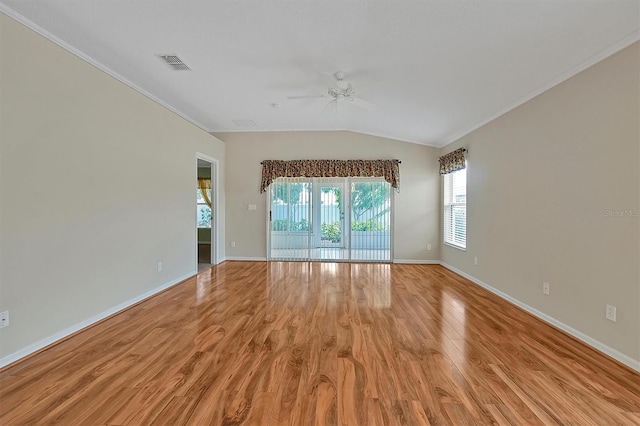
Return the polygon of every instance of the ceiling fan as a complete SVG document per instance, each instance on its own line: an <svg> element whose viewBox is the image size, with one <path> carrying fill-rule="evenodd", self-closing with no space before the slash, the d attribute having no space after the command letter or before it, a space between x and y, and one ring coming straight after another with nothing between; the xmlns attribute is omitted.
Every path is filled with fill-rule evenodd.
<svg viewBox="0 0 640 426"><path fill-rule="evenodd" d="M286 98L291 100L300 99L327 98L332 98L322 111L324 112L333 111L337 114L338 104L349 103L365 109L369 111L375 110L375 105L356 96L357 93L354 89L352 84L346 80L346 73L342 71L338 71L332 74L328 73L322 73L328 84L327 94L313 95L289 96Z"/></svg>

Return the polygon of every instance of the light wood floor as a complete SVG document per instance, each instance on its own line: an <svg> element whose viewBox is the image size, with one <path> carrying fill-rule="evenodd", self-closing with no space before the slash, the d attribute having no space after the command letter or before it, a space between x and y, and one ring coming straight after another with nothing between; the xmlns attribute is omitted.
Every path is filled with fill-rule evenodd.
<svg viewBox="0 0 640 426"><path fill-rule="evenodd" d="M0 373L0 424L127 425L289 424L406 425L439 424L554 424L593 425L640 424L640 376L566 336L440 266L309 263L226 262L139 305Z"/></svg>

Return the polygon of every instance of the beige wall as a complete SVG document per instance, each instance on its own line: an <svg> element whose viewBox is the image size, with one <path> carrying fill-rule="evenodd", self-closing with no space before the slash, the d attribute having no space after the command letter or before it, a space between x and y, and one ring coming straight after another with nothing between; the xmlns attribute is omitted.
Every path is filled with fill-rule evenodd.
<svg viewBox="0 0 640 426"><path fill-rule="evenodd" d="M10 310L11 325L0 330L0 360L18 352L36 348L41 343L128 301L194 273L196 262L195 190L196 186L196 152L219 159L221 184L224 189L224 144L210 135L4 15L0 13L0 117L0 310ZM224 230L224 208L222 204L220 224ZM163 262L163 272L157 272L157 262Z"/></svg>
<svg viewBox="0 0 640 426"><path fill-rule="evenodd" d="M442 154L462 146L468 147L468 247L466 253L446 246L442 250L443 261L635 360L640 362L640 234L639 221L640 167L639 47L638 43L596 65L443 149ZM605 307L607 303L617 306L617 323L605 320ZM607 211L631 210L635 216L607 216ZM552 287L550 296L542 295L542 281L548 281ZM477 255L479 263L476 267L472 259Z"/></svg>
<svg viewBox="0 0 640 426"><path fill-rule="evenodd" d="M591 68L441 150L352 132L299 132L218 134L225 144L0 13L0 310L11 311L11 326L0 330L0 361L132 299L193 273L196 261L194 199L196 151L220 160L220 256L237 257L265 258L265 195L258 192L262 159L329 158L397 158L401 160L401 192L396 197L394 258L423 261L439 259L635 360L640 360L640 218L607 216L606 211L640 210L639 54L637 44ZM440 245L440 179L437 174L437 156L461 146L469 147L468 250L464 252ZM618 306L618 323L604 320L604 303ZM542 296L541 281L551 282L551 296ZM247 204L257 204L258 211L247 211ZM163 272L156 272L157 262L163 262Z"/></svg>
<svg viewBox="0 0 640 426"><path fill-rule="evenodd" d="M223 133L215 135L226 143L227 185L227 257L266 258L266 195L259 193L261 170L260 161L267 159L387 159L396 158L401 160L400 171L400 192L395 194L395 227L394 258L421 261L439 259L439 179L437 173L437 149L415 144L350 132L271 132L267 133ZM251 211L247 209L248 204L257 204L257 211ZM236 248L229 247L231 240L236 242ZM432 244L432 251L427 251L427 244Z"/></svg>

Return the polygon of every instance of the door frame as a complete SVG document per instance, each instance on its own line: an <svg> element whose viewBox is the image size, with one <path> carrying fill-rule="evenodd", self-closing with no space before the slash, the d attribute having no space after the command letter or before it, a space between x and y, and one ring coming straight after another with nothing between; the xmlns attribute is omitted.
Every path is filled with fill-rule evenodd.
<svg viewBox="0 0 640 426"><path fill-rule="evenodd" d="M321 182L312 185L312 200L313 230L314 239L313 243L313 247L318 249L335 247L337 248L348 249L348 239L346 223L347 221L345 211L348 211L350 206L344 204L350 196L347 188L349 185L348 178L320 178ZM341 195L343 201L339 212L341 229L341 239L340 246L323 245L321 238L322 234L321 225L322 227L322 218L323 206L321 202L322 198L322 187L336 187L340 189Z"/></svg>
<svg viewBox="0 0 640 426"><path fill-rule="evenodd" d="M198 181L198 160L206 161L211 164L211 179L212 195L211 200L212 204L211 227L211 249L210 262L213 266L219 264L221 261L218 256L220 252L221 236L219 230L219 161L211 156L197 152L195 162L195 183L197 189ZM196 273L198 269L198 228L196 222L195 231L195 261ZM193 217L195 218L197 214L197 198L195 190L194 197L193 207L195 211Z"/></svg>
<svg viewBox="0 0 640 426"><path fill-rule="evenodd" d="M307 261L342 262L353 262L352 253L351 208L351 191L352 183L363 181L383 182L384 179L380 177L349 177L347 178L307 178L312 185L311 198L312 202L309 204L310 214L312 218L313 227L308 234L307 255ZM313 183L314 179L322 179L321 184L331 185L331 179L335 179L342 186L343 194L342 213L344 216L342 220L343 232L343 245L348 254L347 259L333 259L329 260L319 259L312 259L311 252L316 246L315 241L319 236L315 229L319 224L319 214L316 214L315 200L317 200L316 191L319 191L318 183ZM389 239L389 259L380 261L378 260L368 260L358 259L357 262L370 262L393 263L394 259L395 219L395 191L390 186L389 199L390 205L389 230L390 234ZM271 211L272 207L271 202L271 185L267 188L265 224L266 238L266 258L269 262L273 260L272 251L272 235L271 231L272 223Z"/></svg>

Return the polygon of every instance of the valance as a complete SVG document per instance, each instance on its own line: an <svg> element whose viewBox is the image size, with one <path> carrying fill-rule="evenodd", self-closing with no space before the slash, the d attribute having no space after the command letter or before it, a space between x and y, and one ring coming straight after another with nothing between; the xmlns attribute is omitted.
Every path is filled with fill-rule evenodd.
<svg viewBox="0 0 640 426"><path fill-rule="evenodd" d="M394 188L399 191L399 160L393 159L391 160L292 160L288 161L280 160L266 160L262 162L262 177L260 189L261 193L266 191L267 187L276 179L282 177L382 177Z"/></svg>
<svg viewBox="0 0 640 426"><path fill-rule="evenodd" d="M454 171L461 170L466 168L466 157L465 159L466 148L460 148L439 158L440 168L439 173L442 175L454 172Z"/></svg>

